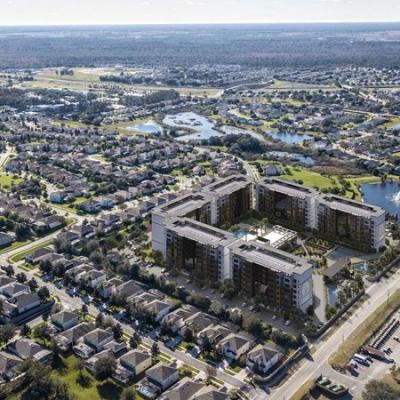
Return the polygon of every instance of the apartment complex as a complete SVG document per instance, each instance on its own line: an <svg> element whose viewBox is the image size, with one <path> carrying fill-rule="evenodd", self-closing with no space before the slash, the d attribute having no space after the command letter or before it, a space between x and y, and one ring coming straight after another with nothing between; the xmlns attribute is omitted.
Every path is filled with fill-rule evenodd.
<svg viewBox="0 0 400 400"><path fill-rule="evenodd" d="M188 272L192 279L202 285L215 286L227 279L231 278L229 251L229 245L237 240L233 234L205 224L186 218L181 218L170 222L166 227L166 259L167 265L180 271L184 270Z"/></svg>
<svg viewBox="0 0 400 400"><path fill-rule="evenodd" d="M304 231L308 230L313 231L319 236L331 241L344 244L366 252L379 250L385 243L385 218L386 212L381 208L334 195L325 195L313 189L294 183L273 178L264 180L257 185L257 207L259 211L267 216L271 221L296 230Z"/></svg>
<svg viewBox="0 0 400 400"><path fill-rule="evenodd" d="M314 229L316 225L315 216L315 200L319 194L315 189L307 188L298 184L274 178L268 178L257 184L257 209L268 217L273 222L302 231L309 229Z"/></svg>
<svg viewBox="0 0 400 400"><path fill-rule="evenodd" d="M313 303L312 274L312 265L306 260L257 241L245 241L217 227L227 223L231 224L237 222L250 210L256 208L273 222L301 231L312 231L329 240L349 245L367 251L380 249L385 243L385 210L334 195L324 195L313 189L306 188L301 185L273 178L266 179L256 185L246 176L232 176L207 186L199 192L181 197L154 210L152 217L153 249L161 251L169 268L184 271L199 284L214 287L228 279L233 279L238 290L246 298L256 298L265 303L281 309L295 307L304 311ZM254 185L256 189L256 195L254 200Z"/></svg>
<svg viewBox="0 0 400 400"><path fill-rule="evenodd" d="M306 260L283 251L279 250L258 242L248 242L238 241L230 246L232 271L233 279L237 288L244 298L256 298L266 305L270 305L279 309L296 308L306 311L309 306L313 304L312 264Z"/></svg>
<svg viewBox="0 0 400 400"><path fill-rule="evenodd" d="M318 197L316 208L317 220L317 230L319 235L329 240L339 242L368 252L372 249L377 251L385 245L385 210L380 208L341 197L333 195L322 195Z"/></svg>

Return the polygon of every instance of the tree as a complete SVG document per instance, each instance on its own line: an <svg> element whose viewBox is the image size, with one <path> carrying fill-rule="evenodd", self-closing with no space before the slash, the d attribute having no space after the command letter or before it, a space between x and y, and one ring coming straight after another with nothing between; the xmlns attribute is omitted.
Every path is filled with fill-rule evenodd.
<svg viewBox="0 0 400 400"><path fill-rule="evenodd" d="M136 392L134 388L132 387L126 387L122 392L120 398L122 400L135 400L136 398Z"/></svg>
<svg viewBox="0 0 400 400"><path fill-rule="evenodd" d="M28 285L29 285L31 291L34 292L37 290L38 286L38 284L35 278L32 278L32 279L28 281Z"/></svg>
<svg viewBox="0 0 400 400"><path fill-rule="evenodd" d="M120 341L123 335L123 331L122 327L120 323L118 323L114 325L112 329L113 331L114 338L116 341Z"/></svg>
<svg viewBox="0 0 400 400"><path fill-rule="evenodd" d="M141 342L141 339L139 335L135 332L134 332L132 336L131 336L129 340L129 344L132 349L136 349Z"/></svg>
<svg viewBox="0 0 400 400"><path fill-rule="evenodd" d="M201 348L203 352L207 354L211 352L213 347L208 337L206 336L205 336L202 341Z"/></svg>
<svg viewBox="0 0 400 400"><path fill-rule="evenodd" d="M26 324L24 324L21 328L20 332L21 336L22 336L26 337L30 335L31 331L31 328Z"/></svg>
<svg viewBox="0 0 400 400"><path fill-rule="evenodd" d="M6 273L7 276L10 277L14 276L14 268L10 265L9 265L4 268L4 269Z"/></svg>
<svg viewBox="0 0 400 400"><path fill-rule="evenodd" d="M50 330L48 323L44 322L42 322L33 328L33 336L38 338L42 338L48 340L50 340L51 337Z"/></svg>
<svg viewBox="0 0 400 400"><path fill-rule="evenodd" d="M232 280L226 279L228 280L225 280L220 289L226 299L232 299L235 295L237 292L236 286Z"/></svg>
<svg viewBox="0 0 400 400"><path fill-rule="evenodd" d="M387 384L387 383L376 380L370 380L366 385L364 390L362 394L362 400L395 400L399 399L400 391L397 391Z"/></svg>
<svg viewBox="0 0 400 400"><path fill-rule="evenodd" d="M183 339L184 337L185 342L190 343L192 343L194 338L192 330L190 328L186 328L184 332Z"/></svg>
<svg viewBox="0 0 400 400"><path fill-rule="evenodd" d="M98 380L105 380L111 377L115 370L117 365L115 359L114 359L110 357L103 357L105 358L101 358L96 361L94 367L94 371L95 375Z"/></svg>
<svg viewBox="0 0 400 400"><path fill-rule="evenodd" d="M49 298L50 294L49 289L45 286L43 286L39 289L38 289L37 293L41 300L47 300L45 299Z"/></svg>
<svg viewBox="0 0 400 400"><path fill-rule="evenodd" d="M153 342L151 349L151 353L153 358L155 358L160 354L160 350L158 345L157 342Z"/></svg>
<svg viewBox="0 0 400 400"><path fill-rule="evenodd" d="M27 281L27 277L25 273L21 272L16 275L16 280L20 283L25 283Z"/></svg>
<svg viewBox="0 0 400 400"><path fill-rule="evenodd" d="M86 316L88 313L89 312L88 307L86 304L82 304L81 308L81 312L83 316Z"/></svg>
<svg viewBox="0 0 400 400"><path fill-rule="evenodd" d="M95 322L96 327L102 327L104 323L104 318L102 313L98 313L96 317Z"/></svg>
<svg viewBox="0 0 400 400"><path fill-rule="evenodd" d="M5 344L6 344L14 337L16 330L15 326L10 324L5 324L7 325L0 326L0 343L4 345Z"/></svg>

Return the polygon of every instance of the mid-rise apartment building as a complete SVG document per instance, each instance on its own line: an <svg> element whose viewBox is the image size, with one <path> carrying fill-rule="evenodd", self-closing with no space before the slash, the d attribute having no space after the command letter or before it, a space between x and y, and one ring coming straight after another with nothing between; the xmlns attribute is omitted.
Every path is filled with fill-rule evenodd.
<svg viewBox="0 0 400 400"><path fill-rule="evenodd" d="M212 216L212 197L203 193L192 193L178 198L153 210L152 215L152 244L153 250L161 251L164 256L166 255L166 226L169 221L179 217L186 217L207 224L212 224L212 220L216 218Z"/></svg>
<svg viewBox="0 0 400 400"><path fill-rule="evenodd" d="M215 286L227 279L231 279L231 274L229 252L229 245L237 240L233 234L188 218L181 218L170 222L166 227L166 262L169 267L176 270L188 272L191 278L202 285Z"/></svg>
<svg viewBox="0 0 400 400"><path fill-rule="evenodd" d="M311 188L307 188L298 184L274 178L264 180L257 185L257 207L259 211L267 216L271 221L296 230L311 230L317 235L333 242L340 243L364 251L378 251L385 243L385 218L386 212L381 208L334 195L325 195Z"/></svg>
<svg viewBox="0 0 400 400"><path fill-rule="evenodd" d="M213 183L205 188L204 187L204 192L208 194L212 197L212 207L215 212L214 215L215 217L214 224L220 226L226 223L231 224L240 220L240 218L254 208L253 201L253 190L254 184L251 179L243 175L234 175Z"/></svg>
<svg viewBox="0 0 400 400"><path fill-rule="evenodd" d="M257 184L257 209L268 217L272 222L276 223L299 230L314 229L316 225L315 214L315 200L318 195L317 191L311 188L307 188L298 184L274 178L268 178Z"/></svg>
<svg viewBox="0 0 400 400"><path fill-rule="evenodd" d="M386 212L381 208L377 207L334 195L322 195L318 197L316 209L317 215L317 228L318 235L332 241L344 244L367 252L372 250L377 251L385 245L385 216Z"/></svg>
<svg viewBox="0 0 400 400"><path fill-rule="evenodd" d="M249 242L237 241L230 246L231 254L231 260L233 279L236 286L244 298L256 298L264 304L273 306L279 309L297 308L305 312L309 306L313 304L312 264L304 259L255 241Z"/></svg>
<svg viewBox="0 0 400 400"><path fill-rule="evenodd" d="M253 203L253 182L247 176L241 175L229 177L215 182L198 192L187 195L174 200L155 209L152 213L152 220L153 250L161 251L165 257L166 251L166 244L165 240L166 234L165 228L168 222L175 218L181 217L188 218L213 226L220 226L226 223L232 224L237 221L254 207Z"/></svg>

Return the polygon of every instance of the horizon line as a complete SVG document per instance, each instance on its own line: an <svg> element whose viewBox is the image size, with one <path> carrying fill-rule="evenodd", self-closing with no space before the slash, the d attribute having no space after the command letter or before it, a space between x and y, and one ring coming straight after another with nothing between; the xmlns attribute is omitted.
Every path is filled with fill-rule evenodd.
<svg viewBox="0 0 400 400"><path fill-rule="evenodd" d="M181 25L183 26L188 25L192 26L209 25L276 25L281 24L296 25L305 24L309 25L324 24L328 25L329 24L393 24L400 23L400 20L383 20L375 21L367 20L363 21L351 20L347 21L339 20L327 21L329 20L322 20L320 21L292 21L258 22L253 21L233 22L217 22L213 21L205 22L170 22L166 23L156 22L126 23L83 23L45 24L40 23L26 24L0 24L0 28L14 28L18 27L22 28L39 27L99 27L104 26L111 27L115 27L119 26L123 27L138 26L172 26Z"/></svg>

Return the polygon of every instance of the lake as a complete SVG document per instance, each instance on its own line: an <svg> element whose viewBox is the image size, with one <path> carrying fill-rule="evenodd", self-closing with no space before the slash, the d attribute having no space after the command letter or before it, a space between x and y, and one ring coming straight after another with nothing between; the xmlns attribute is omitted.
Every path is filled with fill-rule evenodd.
<svg viewBox="0 0 400 400"><path fill-rule="evenodd" d="M208 139L213 136L221 136L221 133L215 130L215 124L204 117L195 113L191 112L184 112L179 114L171 115L167 115L162 122L166 125L177 128L188 128L196 131L193 133L177 137L177 140L182 141L194 141Z"/></svg>
<svg viewBox="0 0 400 400"><path fill-rule="evenodd" d="M134 125L133 127L128 127L127 129L131 131L146 133L151 134L156 134L154 135L160 134L163 132L163 128L158 124L154 121L150 120L141 124Z"/></svg>
<svg viewBox="0 0 400 400"><path fill-rule="evenodd" d="M268 132L266 133L274 139L277 139L289 145L294 145L301 144L303 141L308 140L313 138L314 137L304 134L305 135L291 133L277 132Z"/></svg>
<svg viewBox="0 0 400 400"><path fill-rule="evenodd" d="M220 126L220 131L216 130L215 122L209 120L205 117L192 112L185 112L174 115L168 115L164 118L163 123L169 126L179 128L188 128L196 132L189 134L177 137L177 140L182 141L200 141L215 136L221 137L225 134L244 135L249 135L260 141L265 141L265 139L262 135L252 131L232 126L226 125Z"/></svg>
<svg viewBox="0 0 400 400"><path fill-rule="evenodd" d="M387 182L383 184L378 183L376 184L367 184L361 185L364 201L373 205L379 206L385 209L391 214L400 216L400 184L397 182Z"/></svg>

